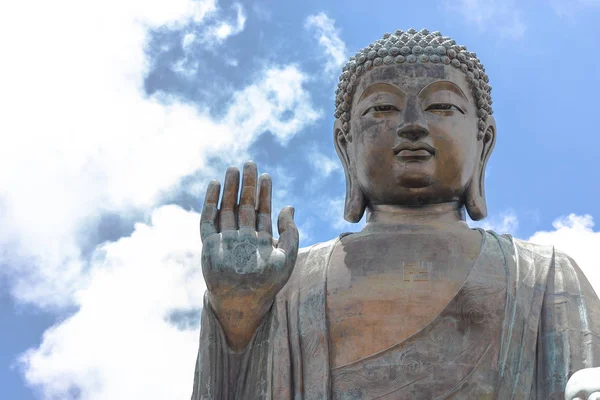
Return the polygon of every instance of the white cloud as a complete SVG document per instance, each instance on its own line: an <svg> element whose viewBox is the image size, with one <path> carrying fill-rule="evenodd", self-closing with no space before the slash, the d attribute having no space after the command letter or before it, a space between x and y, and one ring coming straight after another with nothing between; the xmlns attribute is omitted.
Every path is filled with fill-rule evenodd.
<svg viewBox="0 0 600 400"><path fill-rule="evenodd" d="M4 110L0 127L2 142L0 149L0 263L6 265L0 278L9 279L16 299L47 308L73 307L78 311L46 332L39 348L28 351L22 359L28 384L38 385L45 398L66 398L78 390L82 399L144 398L149 399L179 398L189 396L197 347L198 329L180 330L166 321L171 311L197 312L204 288L199 268L200 246L197 215L169 205L152 212L152 225L138 224L132 236L97 248L90 262L82 257L80 233L106 211L126 217L134 210L150 213L160 194L177 186L182 177L203 170L202 177L214 176L206 160L217 155L223 162L239 164L246 156L248 146L266 130L272 130L282 143L320 117L303 85L307 77L294 65L273 66L255 73L255 81L234 95L222 118L214 119L207 108L195 107L161 93L161 99L146 96L142 85L150 64L145 51L149 29L167 26L174 28L192 23L203 24L219 10L214 1L175 0L167 2L133 0L90 3L64 1L0 4L0 36L14 39L3 42L3 49L13 61L0 64L0 107ZM234 32L244 26L240 7Z"/></svg>
<svg viewBox="0 0 600 400"><path fill-rule="evenodd" d="M235 12L235 18L227 18L223 17L224 11L219 9L214 9L205 23L199 30L196 25L182 37L181 45L184 53L183 57L174 64L173 70L189 78L195 76L198 72L199 63L194 53L198 51L198 45L206 49L216 50L219 46L223 45L227 39L242 32L245 28L246 16L242 5L238 3L234 3L232 7ZM229 55L223 62L227 65L232 66L237 66L238 61Z"/></svg>
<svg viewBox="0 0 600 400"><path fill-rule="evenodd" d="M132 235L97 248L92 261L89 284L77 289L74 297L78 312L46 331L39 348L30 350L21 357L26 379L30 384L41 387L45 399L175 399L190 398L194 367L198 346L198 323L193 323L191 327L179 329L169 321L169 316L178 311L184 315L197 313L200 309L205 286L199 266L201 246L198 230L199 215L174 206L163 206L152 213L151 224L137 224ZM70 395L77 391L79 396Z"/></svg>
<svg viewBox="0 0 600 400"><path fill-rule="evenodd" d="M335 27L335 21L327 16L325 13L322 12L317 14L309 16L305 22L305 28L311 32L325 53L326 62L325 63L325 71L330 77L341 72L341 68L348 58L346 46L339 36L338 30Z"/></svg>
<svg viewBox="0 0 600 400"><path fill-rule="evenodd" d="M523 37L526 30L526 26L523 21L519 10L517 6L513 1L493 0L459 0L457 1L447 1L446 6L447 10L460 13L463 19L478 26L480 30L489 29L494 30L502 36L514 39L519 39Z"/></svg>
<svg viewBox="0 0 600 400"><path fill-rule="evenodd" d="M220 20L204 29L202 36L202 42L207 45L216 45L220 44L230 37L241 33L245 27L246 17L244 10L241 4L235 3L233 7L236 13L236 16L234 20Z"/></svg>
<svg viewBox="0 0 600 400"><path fill-rule="evenodd" d="M143 80L149 66L145 51L148 29L166 25L174 27L192 21L200 24L217 10L215 1L177 0L169 3L138 0L103 2L93 6L76 1L59 2L17 3L0 6L0 35L17 39L6 42L4 50L14 60L0 65L0 106L4 111L1 125L2 145L0 149L0 214L3 224L0 246L8 250L0 254L0 261L10 266L0 273L14 277L14 294L19 300L33 302L43 307L68 306L73 292L85 277L78 239L82 223L106 211L114 211L124 215L134 208L148 209L161 193L176 185L181 177L203 169L211 172L205 160L217 154L227 162L238 163L253 140L268 128L283 142L319 117L304 87L305 75L295 66L276 66L256 74L256 81L235 95L224 118L215 120L204 110L163 95L160 101L143 93Z"/></svg>
<svg viewBox="0 0 600 400"><path fill-rule="evenodd" d="M204 288L199 268L200 246L197 215L169 205L152 211L161 194L178 186L182 177L200 172L200 180L215 176L207 160L216 156L224 163L239 165L247 156L247 148L267 129L283 143L320 117L303 85L308 77L294 65L271 66L254 74L254 81L234 95L218 118L212 117L208 108L186 104L163 93L151 98L144 93L144 80L150 64L145 51L149 29L215 23L219 8L214 0L175 0L168 2L134 0L93 3L67 0L0 4L0 36L13 39L3 41L3 50L12 60L0 64L0 107L3 111L0 123L0 219L3 223L0 232L0 279L9 279L16 300L52 310L73 307L78 311L46 332L39 348L28 351L22 360L28 383L38 385L47 398L69 398L69 388L81 390L81 399L145 398L154 399L189 397L198 337L198 329L180 330L165 321L171 311L197 311ZM83 259L80 235L106 211L128 218L133 212L151 215L151 225L137 224L133 236L96 248L91 260ZM235 30L243 25L238 14Z"/></svg>
<svg viewBox="0 0 600 400"><path fill-rule="evenodd" d="M256 132L270 131L279 141L285 144L294 134L321 117L322 112L313 108L309 93L302 88L307 78L296 66L284 66L286 67L268 69L258 82L247 87L234 95L224 121L235 130L236 141L247 143Z"/></svg>
<svg viewBox="0 0 600 400"><path fill-rule="evenodd" d="M185 34L182 40L182 48L185 50L187 50L196 39L196 34L192 32L190 32Z"/></svg>
<svg viewBox="0 0 600 400"><path fill-rule="evenodd" d="M214 10L214 2L175 1L166 7L164 3L131 0L127 5L116 1L93 5L72 1L2 4L0 8L0 35L14 38L2 44L14 61L0 65L0 106L4 111L0 129L3 144L0 150L0 195L5 239L13 244L1 260L18 270L16 293L20 298L45 303L61 303L62 294L72 290L71 284L81 270L76 233L79 222L104 210L149 205L156 192L171 184L186 170L197 168L191 160L200 153L199 141L218 148L222 143L212 143L194 133L208 125L191 106L175 103L166 107L142 95L143 77L148 64L143 50L148 28L164 25L175 25L180 21L195 21L199 23ZM194 140L187 152L176 140ZM175 158L173 151L179 152L181 147L184 153Z"/></svg>
<svg viewBox="0 0 600 400"><path fill-rule="evenodd" d="M594 221L591 215L580 215L570 214L568 216L556 219L553 223L554 230L550 231L538 231L527 240L540 244L553 245L558 249L565 252L576 261L594 288L597 294L600 294L600 258L598 255L598 249L600 249L600 231L594 231Z"/></svg>

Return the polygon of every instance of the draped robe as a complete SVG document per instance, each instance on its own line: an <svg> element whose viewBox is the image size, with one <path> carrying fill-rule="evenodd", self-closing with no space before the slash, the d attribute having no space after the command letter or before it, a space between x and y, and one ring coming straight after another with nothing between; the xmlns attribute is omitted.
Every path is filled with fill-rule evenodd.
<svg viewBox="0 0 600 400"><path fill-rule="evenodd" d="M479 256L457 294L433 320L412 336L382 351L347 365L332 369L329 363L329 338L326 311L326 279L330 256L340 238L300 250L292 277L277 296L271 309L244 350L236 353L228 347L224 334L206 298L202 318L199 350L195 373L192 400L265 399L347 400L372 399L563 399L565 386L570 376L579 369L600 366L600 302L588 281L571 258L550 246L540 246L489 231L485 233Z"/></svg>

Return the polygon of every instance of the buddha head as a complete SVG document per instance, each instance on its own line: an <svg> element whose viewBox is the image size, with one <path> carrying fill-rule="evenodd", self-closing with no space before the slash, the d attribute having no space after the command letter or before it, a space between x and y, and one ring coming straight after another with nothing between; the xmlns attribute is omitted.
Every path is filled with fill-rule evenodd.
<svg viewBox="0 0 600 400"><path fill-rule="evenodd" d="M366 208L381 205L423 206L429 204L456 202L464 206L473 220L484 219L487 213L484 191L485 167L495 144L496 128L491 106L491 88L484 68L474 54L438 32L407 30L385 35L353 56L344 67L336 93L336 105L334 131L335 146L344 168L346 179L345 219L351 222L359 222Z"/></svg>

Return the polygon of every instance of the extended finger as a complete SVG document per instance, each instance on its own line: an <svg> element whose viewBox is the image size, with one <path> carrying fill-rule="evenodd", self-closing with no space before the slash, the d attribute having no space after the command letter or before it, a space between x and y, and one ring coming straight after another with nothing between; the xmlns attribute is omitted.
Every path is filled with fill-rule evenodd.
<svg viewBox="0 0 600 400"><path fill-rule="evenodd" d="M287 207L283 208L278 217L278 229L279 233L278 248L284 250L288 257L293 257L294 261L297 254L299 243L299 236L297 228L293 219L294 217L294 207Z"/></svg>
<svg viewBox="0 0 600 400"><path fill-rule="evenodd" d="M221 208L219 217L220 231L232 230L236 230L237 226L235 212L239 187L239 170L234 166L228 168L225 177L223 195L221 203Z"/></svg>
<svg viewBox="0 0 600 400"><path fill-rule="evenodd" d="M257 213L257 227L259 232L264 232L271 236L272 236L271 204L272 192L272 182L271 177L267 174L262 174L259 179L258 188L259 186Z"/></svg>
<svg viewBox="0 0 600 400"><path fill-rule="evenodd" d="M238 219L240 228L251 228L253 231L256 230L256 203L257 181L257 167L255 163L250 161L244 165L242 183L242 187L238 212Z"/></svg>
<svg viewBox="0 0 600 400"><path fill-rule="evenodd" d="M217 209L220 191L220 182L216 180L210 182L207 188L200 220L200 231L202 242L209 236L218 232L217 229L217 221L218 207Z"/></svg>

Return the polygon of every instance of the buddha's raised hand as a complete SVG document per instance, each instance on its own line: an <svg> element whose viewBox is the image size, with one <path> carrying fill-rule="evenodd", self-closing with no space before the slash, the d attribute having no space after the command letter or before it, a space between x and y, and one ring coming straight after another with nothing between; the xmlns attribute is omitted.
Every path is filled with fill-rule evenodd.
<svg viewBox="0 0 600 400"><path fill-rule="evenodd" d="M240 199L238 205L238 195L240 176L237 168L231 166L226 173L221 208L217 207L220 191L220 181L212 181L208 186L201 217L200 230L203 244L202 255L202 268L208 291L209 301L226 335L230 347L235 350L245 347L272 304L274 298L287 282L292 272L297 257L299 238L293 218L294 211L292 207L285 207L280 213L278 219L279 240L276 244L272 236L271 205L272 182L269 175L263 173L257 183L257 165L248 161L244 166Z"/></svg>

